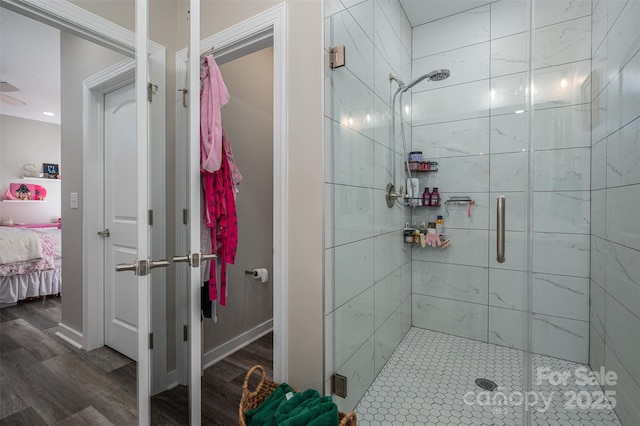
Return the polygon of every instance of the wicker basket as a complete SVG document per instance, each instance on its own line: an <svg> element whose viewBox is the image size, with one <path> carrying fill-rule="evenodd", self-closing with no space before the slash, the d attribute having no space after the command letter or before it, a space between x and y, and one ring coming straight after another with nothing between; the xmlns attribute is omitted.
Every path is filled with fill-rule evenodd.
<svg viewBox="0 0 640 426"><path fill-rule="evenodd" d="M249 410L257 408L278 386L279 384L267 378L264 368L260 365L256 365L247 372L242 388L242 395L239 406L239 426L246 426L244 413ZM357 422L355 412L344 413L339 411L339 426L356 426ZM261 375L260 381L255 390L251 391L248 389L250 377L258 369Z"/></svg>

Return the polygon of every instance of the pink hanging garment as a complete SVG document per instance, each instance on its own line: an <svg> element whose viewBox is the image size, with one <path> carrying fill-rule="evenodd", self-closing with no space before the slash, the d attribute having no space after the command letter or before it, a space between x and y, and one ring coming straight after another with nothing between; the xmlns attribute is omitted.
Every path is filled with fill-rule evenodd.
<svg viewBox="0 0 640 426"><path fill-rule="evenodd" d="M219 69L213 57L210 53L204 60L201 74L201 169L208 172L214 172L220 168L223 154L222 149L222 135L221 108L229 102L229 94Z"/></svg>
<svg viewBox="0 0 640 426"><path fill-rule="evenodd" d="M238 231L235 201L236 187L243 178L234 162L230 145L221 123L221 107L228 103L229 95L221 74L212 55L207 55L204 61L204 67L201 73L201 91L200 95L201 119L201 170L205 207L205 224L211 231L211 252L217 254L221 272L220 283L221 283L220 302L222 306L226 306L227 263L234 264L238 240ZM210 262L209 296L211 300L218 300L218 293L216 271L216 262Z"/></svg>
<svg viewBox="0 0 640 426"><path fill-rule="evenodd" d="M202 180L207 211L208 215L206 226L212 229L212 251L217 254L220 265L220 302L221 306L226 306L227 264L234 264L238 241L238 226L235 202L235 193L228 161L225 155L222 160L220 169L214 173L202 172ZM215 263L212 261L209 284L211 300L217 300L217 281Z"/></svg>

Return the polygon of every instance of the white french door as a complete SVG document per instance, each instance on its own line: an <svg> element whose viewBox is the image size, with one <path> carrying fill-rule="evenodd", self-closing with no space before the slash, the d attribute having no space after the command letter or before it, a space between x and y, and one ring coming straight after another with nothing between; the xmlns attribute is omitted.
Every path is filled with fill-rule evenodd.
<svg viewBox="0 0 640 426"><path fill-rule="evenodd" d="M200 107L199 99L200 85L200 5L199 1L190 0L188 80L189 84L188 93L192 93L188 119L189 136L188 175L187 180L189 184L189 251L193 254L200 254L200 222L201 218L200 189ZM202 364L201 360L202 352L200 312L201 296L201 277L199 256L191 256L197 262L191 262L189 277L189 349L189 381L190 425L201 425L201 380Z"/></svg>
<svg viewBox="0 0 640 426"><path fill-rule="evenodd" d="M135 53L136 61L135 84L136 122L136 162L130 166L137 168L137 180L130 184L136 188L135 210L136 216L135 226L136 260L131 263L119 264L116 268L119 274L134 273L135 278L131 283L136 286L131 296L137 298L137 368L138 424L149 425L151 416L150 407L151 384L150 379L151 375L150 308L151 297L150 290L150 273L153 268L168 266L168 261L153 261L150 257L149 209L150 203L149 176L149 110L147 86L148 82L148 0L135 1L136 12Z"/></svg>

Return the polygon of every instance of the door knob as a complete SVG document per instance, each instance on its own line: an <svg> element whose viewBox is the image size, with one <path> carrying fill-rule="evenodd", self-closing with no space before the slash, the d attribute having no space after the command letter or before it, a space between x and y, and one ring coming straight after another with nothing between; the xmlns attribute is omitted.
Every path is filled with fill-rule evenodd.
<svg viewBox="0 0 640 426"><path fill-rule="evenodd" d="M106 228L102 231L98 231L97 234L98 236L105 237L109 237L110 235L110 230L107 228Z"/></svg>

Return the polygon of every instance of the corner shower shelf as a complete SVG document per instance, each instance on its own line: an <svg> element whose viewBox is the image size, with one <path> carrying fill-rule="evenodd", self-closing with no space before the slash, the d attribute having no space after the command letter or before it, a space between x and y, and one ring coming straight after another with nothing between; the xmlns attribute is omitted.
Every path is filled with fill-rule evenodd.
<svg viewBox="0 0 640 426"><path fill-rule="evenodd" d="M415 241L415 238L418 237L418 242L420 234L425 234L428 232L427 229L418 227L419 228L404 228L404 244L411 244L411 247L421 247L420 243ZM446 233L440 233L441 245L436 247L426 246L424 248L430 247L431 248L437 248L444 249L450 245L451 241L444 236L449 235ZM418 230L419 234L417 236L414 232ZM411 237L411 241L407 241L407 237Z"/></svg>
<svg viewBox="0 0 640 426"><path fill-rule="evenodd" d="M414 162L410 161L408 168L410 172L415 173L423 173L438 172L438 163L433 161L428 161ZM407 169L407 165L405 162L405 169Z"/></svg>
<svg viewBox="0 0 640 426"><path fill-rule="evenodd" d="M423 205L421 204L422 200L422 198L413 198L405 197L405 200L410 201L417 201L416 205L411 205L411 207L418 207L433 208L437 208L441 207L441 204L435 205Z"/></svg>

